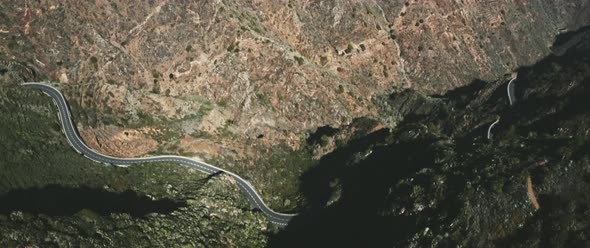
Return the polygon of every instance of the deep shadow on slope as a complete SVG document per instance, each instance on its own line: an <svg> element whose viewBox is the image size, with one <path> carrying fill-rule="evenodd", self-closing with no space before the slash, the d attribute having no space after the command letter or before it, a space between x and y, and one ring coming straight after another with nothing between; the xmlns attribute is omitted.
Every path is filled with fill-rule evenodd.
<svg viewBox="0 0 590 248"><path fill-rule="evenodd" d="M475 181L486 191L497 191L506 198L516 196L520 199L524 195L520 178L528 174L532 163L544 157L554 159L554 164L560 164L563 147L573 145L567 136L554 136L555 129L568 123L575 123L582 116L589 114L588 104L590 95L585 71L580 72L579 83L563 82L560 73L568 73L568 78L577 80L578 76L570 76L574 71L546 73L549 69L561 66L576 68L571 63L588 60L587 44L578 44L562 56L549 56L533 66L520 68L516 91L518 102L515 106L508 106L505 96L507 82L498 82L489 96L476 104L469 105L486 86L476 79L474 84L451 92L441 98L451 99L456 107L466 107L448 118L448 113L440 110L430 116L407 116L394 133L402 135L429 123L438 123L443 136L408 138L392 136L384 132L378 132L356 140L323 157L319 164L302 175L302 189L310 207L293 219L289 226L270 239L269 247L382 247L405 246L428 226L432 229L450 224L464 205L461 199L479 199L464 191L465 182ZM433 145L446 135L455 142L454 147L459 154L457 161L471 161L466 165L457 165L447 176L456 178L449 179L451 191L447 193L447 198L435 212L426 210L417 215L390 214L391 202L402 205L410 201L404 200L412 190L400 190L399 186L407 176L415 177L414 185L420 183L419 171L426 169L437 170L439 151L433 150ZM547 207L534 215L525 227L538 226L538 220L546 221L547 225L564 220L559 213L567 205L560 196L540 191L539 196L541 204ZM474 237L468 225L459 228L460 237L473 239L466 244L481 245L503 234L498 234L480 238ZM492 141L485 140L485 132L494 116L501 116L501 122L493 131L495 136ZM492 230L494 223L481 226L475 233L504 233L519 227L513 226L505 230ZM497 242L498 246L514 240L531 238L516 238L523 236L520 231ZM506 160L505 164L488 167L481 166L495 158ZM537 74L559 76L555 78L533 79L528 76ZM536 235L543 235L555 230L546 226L541 232L531 231ZM512 216L525 216L526 204ZM541 180L533 171L534 182L542 189ZM454 245L453 241L436 242L438 246ZM478 158L478 147L489 153ZM331 198L339 193L341 198L331 204ZM543 136L530 136L530 132L543 132ZM584 125L568 134L577 135ZM494 216L479 216L493 221ZM581 204L579 209L588 209L587 205ZM505 181L514 176L517 181ZM361 159L368 150L373 152ZM574 237L580 231L571 233L570 237ZM556 172L564 169L556 165ZM578 217L589 211L582 210Z"/></svg>
<svg viewBox="0 0 590 248"><path fill-rule="evenodd" d="M293 219L286 229L270 240L270 247L378 247L383 245L390 246L397 244L397 240L404 240L416 231L417 223L415 216L393 216L387 213L388 209L384 206L386 199L391 198L392 191L399 180L413 174L427 166L432 165L437 152L427 147L436 141L434 137L427 137L386 145L380 145L391 136L387 128L356 140L323 157L318 165L302 175L301 189L309 203L309 208ZM339 199L330 205L330 197L334 194L338 195L337 190L341 191ZM448 218L457 214L453 211L448 211ZM456 207L453 202L445 202L450 206Z"/></svg>
<svg viewBox="0 0 590 248"><path fill-rule="evenodd" d="M110 192L100 189L95 189L86 187L74 188L69 188L57 185L51 185L41 188L31 188L14 190L0 196L0 214L7 215L14 211L20 211L33 214L43 214L51 216L66 216L74 214L84 209L88 209L102 215L107 215L113 213L127 213L135 217L141 217L147 214L153 213L167 214L187 205L184 203L176 202L168 199L152 200L146 196L141 196L134 192L128 190L120 193Z"/></svg>
<svg viewBox="0 0 590 248"><path fill-rule="evenodd" d="M589 105L590 87L587 83L588 69L587 65L590 64L590 40L578 40L577 43L570 44L570 49L560 56L550 55L532 66L518 68L519 79L516 81L515 94L518 101L513 107L501 109L498 113L502 120L495 131L505 136L510 131L508 127L515 125L517 132L522 132L521 127L532 129L537 133L551 133L563 127L570 120L577 117L589 115L590 111ZM590 35L590 27L585 27L575 33ZM567 32L567 36L576 36Z"/></svg>

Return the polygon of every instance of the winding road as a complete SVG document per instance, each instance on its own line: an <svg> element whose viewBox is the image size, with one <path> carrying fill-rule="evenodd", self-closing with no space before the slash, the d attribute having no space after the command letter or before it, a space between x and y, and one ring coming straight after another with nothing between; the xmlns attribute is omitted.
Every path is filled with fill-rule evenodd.
<svg viewBox="0 0 590 248"><path fill-rule="evenodd" d="M508 82L507 87L507 93L509 100L510 105L513 106L516 101L515 92L514 94L515 85L512 83L518 78L515 76ZM499 118L489 126L487 133L487 138L489 141L492 137L491 129L500 121L500 118Z"/></svg>
<svg viewBox="0 0 590 248"><path fill-rule="evenodd" d="M136 158L118 158L102 154L87 146L78 135L76 128L72 120L68 105L63 95L57 88L45 83L33 82L20 84L22 85L40 90L52 98L59 111L59 118L65 135L72 148L87 158L96 162L124 167L127 167L131 165L155 162L162 162L175 163L194 168L204 173L209 174L225 173L233 177L239 187L253 207L262 211L267 217L271 223L280 226L286 226L290 220L296 214L287 214L275 212L266 205L261 197L250 183L241 177L233 173L209 164L186 157L170 155L148 157Z"/></svg>

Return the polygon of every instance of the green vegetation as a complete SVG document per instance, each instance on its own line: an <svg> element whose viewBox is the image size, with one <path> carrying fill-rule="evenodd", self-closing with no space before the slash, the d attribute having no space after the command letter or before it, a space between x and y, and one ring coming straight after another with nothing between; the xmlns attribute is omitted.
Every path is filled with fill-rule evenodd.
<svg viewBox="0 0 590 248"><path fill-rule="evenodd" d="M15 50L19 48L19 47L18 43L13 40L9 42L7 46L9 49L14 51Z"/></svg>
<svg viewBox="0 0 590 248"><path fill-rule="evenodd" d="M271 106L271 102L269 98L263 93L256 93L256 97L261 104L265 106Z"/></svg>
<svg viewBox="0 0 590 248"><path fill-rule="evenodd" d="M393 40L395 40L397 38L395 34L395 31L392 29L390 29L389 32L389 38Z"/></svg>
<svg viewBox="0 0 590 248"><path fill-rule="evenodd" d="M98 69L98 58L97 58L93 56L90 59L90 61L92 65L95 69Z"/></svg>
<svg viewBox="0 0 590 248"><path fill-rule="evenodd" d="M330 138L328 135L322 135L320 139L320 146L325 146L329 144Z"/></svg>
<svg viewBox="0 0 590 248"><path fill-rule="evenodd" d="M237 161L229 159L223 160L215 160L207 161L213 164L234 165L223 167L241 176L253 184L269 206L276 211L283 212L297 212L300 207L305 205L303 197L299 191L300 183L299 177L307 170L315 165L317 162L312 159L309 150L304 147L295 151L285 145L274 145L265 155L253 160ZM248 166L250 164L255 167Z"/></svg>
<svg viewBox="0 0 590 248"><path fill-rule="evenodd" d="M344 87L341 85L339 85L337 90L336 91L337 95L338 94L344 93Z"/></svg>
<svg viewBox="0 0 590 248"><path fill-rule="evenodd" d="M156 70L154 70L156 69L152 70L152 75L154 79L158 79L159 78L161 74Z"/></svg>
<svg viewBox="0 0 590 248"><path fill-rule="evenodd" d="M320 56L320 63L322 66L326 64L328 61L327 57L323 56Z"/></svg>
<svg viewBox="0 0 590 248"><path fill-rule="evenodd" d="M347 54L350 54L352 52L353 48L353 47L350 43L345 50L344 52Z"/></svg>
<svg viewBox="0 0 590 248"><path fill-rule="evenodd" d="M160 93L160 89L159 85L158 80L154 80L154 83L152 88L151 93L155 94L159 94Z"/></svg>
<svg viewBox="0 0 590 248"><path fill-rule="evenodd" d="M207 101L207 102L202 103L202 105L200 106L198 111L196 115L188 117L191 118L201 118L207 115L213 108L213 106L211 102Z"/></svg>
<svg viewBox="0 0 590 248"><path fill-rule="evenodd" d="M298 64L299 65L303 65L305 61L303 57L298 56L294 56L294 58Z"/></svg>
<svg viewBox="0 0 590 248"><path fill-rule="evenodd" d="M230 52L239 52L239 41L234 42L236 43L232 43L228 46L227 51Z"/></svg>

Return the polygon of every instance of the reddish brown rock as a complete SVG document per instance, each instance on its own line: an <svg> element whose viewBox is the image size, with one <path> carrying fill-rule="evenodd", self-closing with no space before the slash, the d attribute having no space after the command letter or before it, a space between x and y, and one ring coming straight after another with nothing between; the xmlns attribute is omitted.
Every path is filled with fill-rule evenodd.
<svg viewBox="0 0 590 248"><path fill-rule="evenodd" d="M157 149L158 143L154 140L149 138L140 131L134 129L114 127L113 125L100 128L86 128L80 130L80 134L85 143L97 151L107 155L118 157L126 157L130 158L135 157L140 157Z"/></svg>
<svg viewBox="0 0 590 248"><path fill-rule="evenodd" d="M587 23L588 0L564 1L405 1L183 1L133 1L129 2L98 0L90 2L68 1L10 2L1 10L6 20L17 20L24 16L31 20L25 30L21 22L2 22L0 38L12 45L0 47L1 56L31 61L53 80L58 82L73 105L74 114L85 115L82 110L95 109L96 118L78 118L87 126L97 126L109 119L119 126L154 126L146 118L182 124L180 137L200 131L238 144L263 134L267 143L288 142L296 148L305 131L324 125L338 126L349 123L354 117L378 115L372 99L397 87L409 87L433 93L441 93L477 79L492 80L522 65L527 65L548 54L555 35L562 28L573 30ZM228 136L239 138L232 141Z"/></svg>

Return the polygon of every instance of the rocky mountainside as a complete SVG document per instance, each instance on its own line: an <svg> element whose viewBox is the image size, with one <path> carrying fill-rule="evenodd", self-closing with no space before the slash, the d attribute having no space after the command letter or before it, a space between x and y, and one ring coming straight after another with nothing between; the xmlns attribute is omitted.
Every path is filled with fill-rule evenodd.
<svg viewBox="0 0 590 248"><path fill-rule="evenodd" d="M306 157L317 157L319 161L309 167L300 179L301 211L284 231L273 229L259 212L252 211L231 182L222 176L207 177L181 167L168 165L147 165L121 169L99 166L72 152L59 129L54 108L42 94L5 83L0 87L2 115L0 119L0 145L5 154L0 162L3 173L0 185L0 243L6 246L40 245L50 247L105 246L168 246L181 244L199 247L223 246L276 247L398 247L451 246L582 247L588 245L590 204L589 112L586 107L590 80L590 28L560 36L554 47L563 51L562 56L550 56L531 66L518 68L515 84L516 103L510 106L506 90L509 76L490 82L480 80L442 95L428 95L409 89L402 89L374 100L380 114L380 119L358 118L342 128L323 127L306 139L304 153L292 157L274 153L267 162L301 166ZM388 123L397 123L395 127L387 128Z"/></svg>
<svg viewBox="0 0 590 248"><path fill-rule="evenodd" d="M266 148L280 141L295 149L299 148L307 130L326 125L337 126L349 124L355 117L379 115L372 98L400 87L439 93L464 85L474 79L493 80L521 65L527 65L550 53L554 35L564 30L574 30L589 21L589 5L587 0L565 1L295 1L150 1L98 0L94 1L5 1L0 9L0 58L28 64L50 80L58 82L70 100L85 137L95 139L113 154L130 156L157 151L193 154L208 158L224 155L237 159L254 156L252 148L243 144L249 139ZM134 127L143 135L129 141L131 145L149 139L158 143L158 150L148 147L126 154L124 150L115 150L121 140L113 135ZM174 144L184 137L186 142Z"/></svg>
<svg viewBox="0 0 590 248"><path fill-rule="evenodd" d="M0 202L11 202L0 206L0 244L7 246L173 246L319 247L527 246L587 246L590 180L587 101L590 72L590 31L581 27L590 23L589 1L228 1L165 1L133 2L96 0L92 2L57 1L3 2L0 11L0 146L5 155L0 160ZM116 156L138 156L168 153L200 157L248 178L274 210L300 213L284 231L273 228L260 212L250 209L233 183L223 175L206 176L176 165L157 164L121 169L96 165L73 152L63 137L50 99L38 92L18 87L16 83L29 80L51 80L65 93L85 141L98 150ZM510 106L506 92L508 80L515 75L516 104ZM38 199L72 203L41 208Z"/></svg>

